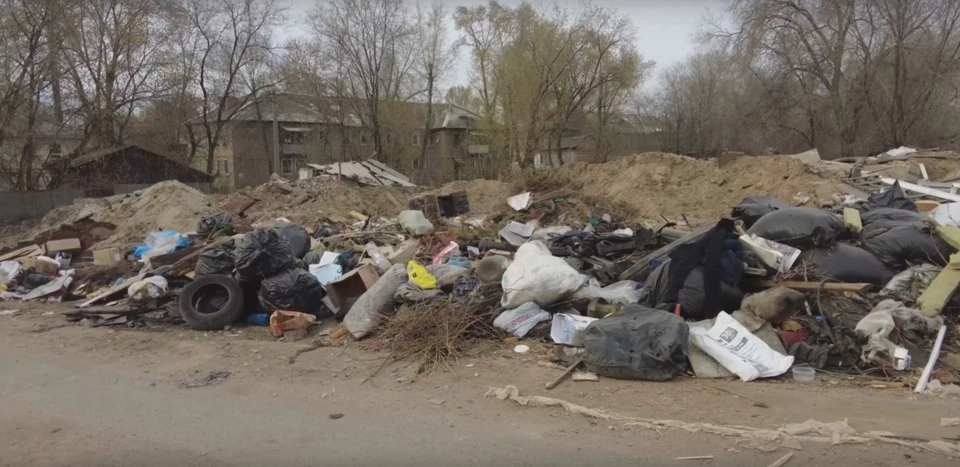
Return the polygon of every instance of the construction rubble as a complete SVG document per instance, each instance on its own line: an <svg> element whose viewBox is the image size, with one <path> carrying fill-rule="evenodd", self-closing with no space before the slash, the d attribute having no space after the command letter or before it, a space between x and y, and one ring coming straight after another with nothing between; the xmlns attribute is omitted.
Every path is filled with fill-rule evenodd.
<svg viewBox="0 0 960 467"><path fill-rule="evenodd" d="M547 389L574 373L576 382L612 378L663 381L686 377L713 378L816 380L825 372L892 381L924 394L957 394L960 369L957 286L960 282L960 184L960 155L900 148L867 160L821 161L814 151L794 156L742 157L717 162L655 152L596 166L581 164L519 175L514 180L457 182L429 192L392 173L392 183L373 183L356 174L371 167L350 167L345 182L331 175L344 168L312 167L324 176L294 181L278 179L225 196L208 196L172 181L126 196L81 201L50 213L33 232L0 251L0 279L3 301L68 301L76 305L63 313L66 320L92 326L185 325L210 332L236 326L267 326L271 334L288 342L308 338L335 344L357 339L372 349L390 349L392 359L418 359L426 370L444 365L477 341L491 341L559 363L565 370Z"/></svg>

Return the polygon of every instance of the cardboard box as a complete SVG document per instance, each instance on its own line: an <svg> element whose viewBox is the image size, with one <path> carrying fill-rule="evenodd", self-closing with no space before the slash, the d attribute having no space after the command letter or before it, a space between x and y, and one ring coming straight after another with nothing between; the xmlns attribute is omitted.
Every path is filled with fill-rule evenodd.
<svg viewBox="0 0 960 467"><path fill-rule="evenodd" d="M331 301L336 308L340 308L349 298L358 297L364 293L378 281L379 275L374 266L368 264L361 266L333 281L328 283L326 286L327 293Z"/></svg>
<svg viewBox="0 0 960 467"><path fill-rule="evenodd" d="M54 240L46 242L45 247L47 256L55 257L57 252L77 252L83 249L79 239L75 238Z"/></svg>
<svg viewBox="0 0 960 467"><path fill-rule="evenodd" d="M59 264L54 260L47 258L36 257L32 258L28 258L23 261L23 269L26 270L32 269L41 274L56 274L59 269Z"/></svg>
<svg viewBox="0 0 960 467"><path fill-rule="evenodd" d="M97 265L112 266L122 261L123 256L119 248L110 248L106 249L93 251L94 264Z"/></svg>

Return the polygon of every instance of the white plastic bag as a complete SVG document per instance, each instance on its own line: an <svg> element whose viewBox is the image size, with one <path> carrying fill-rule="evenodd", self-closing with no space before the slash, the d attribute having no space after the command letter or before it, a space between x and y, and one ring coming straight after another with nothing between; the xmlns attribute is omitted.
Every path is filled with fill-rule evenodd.
<svg viewBox="0 0 960 467"><path fill-rule="evenodd" d="M751 333L727 313L722 312L717 316L715 325L709 330L694 327L690 328L691 341L726 368L739 376L742 381L747 382L762 377L771 377L783 374L792 366L794 357L782 355L772 349L760 339Z"/></svg>
<svg viewBox="0 0 960 467"><path fill-rule="evenodd" d="M157 298L166 293L168 289L168 282L163 276L152 276L132 284L128 289L128 296L134 299Z"/></svg>
<svg viewBox="0 0 960 467"><path fill-rule="evenodd" d="M9 282L19 276L21 269L21 264L16 261L3 261L0 265L0 284L4 284Z"/></svg>
<svg viewBox="0 0 960 467"><path fill-rule="evenodd" d="M628 280L611 284L606 287L602 287L596 279L590 278L587 284L576 291L571 298L582 299L602 299L610 303L615 303L628 304L637 303L641 297L641 290L637 290L637 282Z"/></svg>
<svg viewBox="0 0 960 467"><path fill-rule="evenodd" d="M551 319L550 313L543 310L534 303L526 303L516 308L504 311L494 320L493 325L517 337L522 337L528 333L537 323Z"/></svg>
<svg viewBox="0 0 960 467"><path fill-rule="evenodd" d="M576 291L585 283L587 278L579 273L562 259L552 255L547 247L542 242L527 242L519 248L512 263L505 272L501 280L501 285L504 293L500 304L505 308L515 308L525 303L534 302L541 306L548 306Z"/></svg>
<svg viewBox="0 0 960 467"><path fill-rule="evenodd" d="M787 273L802 252L798 249L773 241L760 237L755 234L744 234L739 237L740 242L744 248L752 253L756 258L767 266L776 270L781 273Z"/></svg>

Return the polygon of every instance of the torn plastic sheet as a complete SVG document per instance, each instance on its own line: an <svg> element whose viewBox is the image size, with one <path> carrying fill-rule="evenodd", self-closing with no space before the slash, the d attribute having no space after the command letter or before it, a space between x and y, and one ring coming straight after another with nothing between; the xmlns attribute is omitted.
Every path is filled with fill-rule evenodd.
<svg viewBox="0 0 960 467"><path fill-rule="evenodd" d="M798 450L802 449L800 442L808 442L834 444L859 444L882 443L896 445L911 449L919 449L951 457L960 457L960 444L938 440L930 441L921 441L903 438L889 432L873 431L860 433L848 425L847 421L828 423L811 420L801 423L784 425L775 430L771 429L704 423L694 423L665 419L652 419L626 416L615 413L583 406L560 399L540 396L520 396L518 387L511 385L500 388L490 387L484 397L495 397L500 400L511 400L523 406L561 407L567 412L603 420L624 422L625 426L645 428L657 432L665 428L679 429L691 433L706 433L760 442L773 443L786 448Z"/></svg>

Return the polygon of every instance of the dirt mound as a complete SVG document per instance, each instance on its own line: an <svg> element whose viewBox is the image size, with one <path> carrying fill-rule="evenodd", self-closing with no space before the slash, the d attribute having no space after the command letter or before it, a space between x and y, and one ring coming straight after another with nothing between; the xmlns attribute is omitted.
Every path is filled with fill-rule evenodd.
<svg viewBox="0 0 960 467"><path fill-rule="evenodd" d="M834 181L809 172L804 164L797 160L779 156L742 157L721 169L715 160L701 160L665 153L646 153L603 164L576 164L560 168L554 176L568 180L572 187L580 190L585 194L615 204L628 207L637 218L658 219L664 216L672 220L685 216L692 222L708 221L729 214L731 208L748 195L769 195L791 202L798 194L811 197L807 205L817 206L822 201L828 200L835 191Z"/></svg>
<svg viewBox="0 0 960 467"><path fill-rule="evenodd" d="M465 191L469 199L471 211L480 214L489 214L501 211L507 208L506 199L511 196L519 193L508 183L496 180L477 179L477 180L452 182L438 189L427 192L429 194L446 195L456 192Z"/></svg>
<svg viewBox="0 0 960 467"><path fill-rule="evenodd" d="M356 222L349 215L349 211L355 211L371 216L394 217L407 207L407 201L411 194L397 188L357 186L350 183L322 177L297 181L278 180L237 192L223 198L218 204L221 209L231 213L236 218L252 224L283 217L308 228L315 227L321 219L329 219L336 222Z"/></svg>
<svg viewBox="0 0 960 467"><path fill-rule="evenodd" d="M176 181L165 181L139 191L128 194L99 199L79 199L70 205L53 210L42 219L38 231L45 231L64 224L72 224L84 219L117 226L112 235L97 245L102 246L122 245L142 242L147 233L160 230L174 230L180 232L194 231L201 216L214 210L210 198L200 191Z"/></svg>

